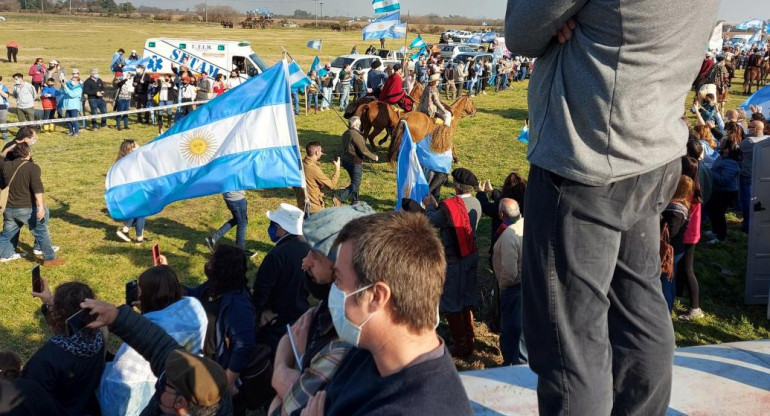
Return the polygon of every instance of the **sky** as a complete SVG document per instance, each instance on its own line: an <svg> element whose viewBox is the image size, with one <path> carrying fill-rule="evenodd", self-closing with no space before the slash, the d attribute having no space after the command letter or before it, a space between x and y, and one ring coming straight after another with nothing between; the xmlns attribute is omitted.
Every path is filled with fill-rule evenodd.
<svg viewBox="0 0 770 416"><path fill-rule="evenodd" d="M408 12L420 15L435 13L442 16L449 15L461 15L469 17L486 18L504 18L506 4L506 0L474 0L470 2L466 0L420 0L416 1L404 0L402 4L402 15ZM239 10L267 9L274 13L283 14L293 14L294 10L301 9L315 14L318 1L312 0L233 0L225 1L209 0L210 5L218 4L229 5ZM717 18L736 23L749 18L757 17L770 18L770 0L722 0ZM347 15L364 16L374 15L370 0L325 0L323 6L323 14L327 16ZM204 2L204 0L133 0L133 5L145 5L166 8L191 9L195 4ZM751 8L766 11L767 16L757 16L751 12Z"/></svg>

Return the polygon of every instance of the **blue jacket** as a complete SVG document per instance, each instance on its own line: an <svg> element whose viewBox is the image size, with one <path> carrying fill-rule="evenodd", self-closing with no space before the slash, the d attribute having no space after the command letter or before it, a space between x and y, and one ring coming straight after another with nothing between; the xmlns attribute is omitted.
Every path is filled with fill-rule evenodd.
<svg viewBox="0 0 770 416"><path fill-rule="evenodd" d="M741 167L738 161L728 158L719 157L712 166L711 171L713 179L713 190L728 191L738 191L739 187L739 179L738 179Z"/></svg>
<svg viewBox="0 0 770 416"><path fill-rule="evenodd" d="M67 82L63 84L61 90L62 96L61 100L63 108L66 110L81 110L81 99L83 94L83 90L82 83L73 86L71 81L67 81Z"/></svg>

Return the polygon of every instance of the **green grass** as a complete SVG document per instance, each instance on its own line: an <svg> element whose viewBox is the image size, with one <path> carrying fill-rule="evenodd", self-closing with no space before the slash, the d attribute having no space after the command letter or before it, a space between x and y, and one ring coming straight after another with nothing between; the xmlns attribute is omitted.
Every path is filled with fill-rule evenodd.
<svg viewBox="0 0 770 416"><path fill-rule="evenodd" d="M50 228L53 242L63 248L59 255L68 260L64 267L43 270L43 276L54 285L73 279L88 283L101 299L120 304L124 297L124 284L152 265L149 244L140 247L119 241L114 233L118 225L106 212L103 196L105 175L115 159L120 141L129 137L145 144L157 135L156 129L133 124L129 132L117 132L111 120L109 131L83 132L78 139L68 138L62 126L54 133L42 133L32 156L42 168L47 202L51 210ZM89 67L97 67L108 79L111 54L118 48L141 50L145 38L162 36L252 41L253 49L269 64L281 58L282 45L307 70L316 52L304 46L308 40L320 37L324 39L323 61L348 52L355 43L363 51L369 43L359 41L359 33L316 32L308 29L275 29L261 30L223 29L216 25L165 23L120 19L69 18L65 16L10 16L2 25L4 33L12 33L21 46L18 65L0 62L0 74L8 81L14 72L26 73L34 58L57 59L68 69L78 67L84 75ZM738 231L731 230L730 243L722 247L699 247L696 270L701 281L702 302L707 318L695 323L675 323L678 345L693 345L770 337L763 307L747 307L742 304L747 239ZM512 169L527 175L526 146L516 139L527 115L526 84L516 84L506 92L477 97L478 116L462 120L455 141L460 166L472 169L480 179L489 179L498 187ZM159 245L185 284L191 285L204 280L203 267L208 251L203 239L230 217L220 195L173 203L161 213L148 219L146 236ZM31 259L0 265L0 349L13 349L27 359L48 336L37 309L40 303L29 295ZM283 202L295 201L292 190L277 189L248 192L250 225L247 232L248 248L262 253L256 260L257 264L271 247L266 231L268 221L263 213ZM340 153L339 137L346 127L333 112L298 116L297 125L301 144L320 140L329 156ZM396 193L394 169L385 163L366 165L361 191L362 199L381 212L392 209ZM479 351L468 362L456 362L461 369L500 365L497 335L489 331L483 322L478 323ZM479 230L481 253L488 252L489 219L483 219ZM480 285L487 294L491 275L484 257L480 262ZM24 230L20 247L31 255L32 236ZM720 276L712 265L714 261L735 272L733 277ZM478 315L481 322L488 317L488 308L483 308ZM340 187L347 186L349 179L343 170ZM327 171L331 172L330 159L323 161ZM739 97L730 102L733 107L743 98ZM233 231L224 240L233 242ZM385 148L377 151L383 159Z"/></svg>

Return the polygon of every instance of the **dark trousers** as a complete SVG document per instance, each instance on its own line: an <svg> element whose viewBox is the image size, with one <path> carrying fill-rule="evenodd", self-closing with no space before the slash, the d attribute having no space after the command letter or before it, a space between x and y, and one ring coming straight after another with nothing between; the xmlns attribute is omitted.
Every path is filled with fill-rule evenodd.
<svg viewBox="0 0 770 416"><path fill-rule="evenodd" d="M441 201L440 193L441 195L441 187L447 182L448 176L446 173L439 172L428 170L426 178L429 184L429 192L437 201Z"/></svg>
<svg viewBox="0 0 770 416"><path fill-rule="evenodd" d="M541 415L664 415L668 406L671 392L674 337L672 324L661 289L659 250L660 215L674 193L681 171L680 160L676 160L647 173L603 186L589 186L558 176L535 165L531 166L525 204L527 214L524 233L522 290L524 335L531 369L538 375L538 402Z"/></svg>
<svg viewBox="0 0 770 416"><path fill-rule="evenodd" d="M144 93L135 95L136 109L140 109L147 108L148 98L146 93ZM150 124L150 112L145 112L143 113L137 113L137 122L139 123Z"/></svg>
<svg viewBox="0 0 770 416"><path fill-rule="evenodd" d="M90 109L92 115L103 114L107 113L106 101L100 97L98 98L89 98L88 100ZM101 118L101 127L107 127L107 118ZM97 127L97 119L95 118L91 120L92 129Z"/></svg>
<svg viewBox="0 0 770 416"><path fill-rule="evenodd" d="M130 108L130 99L117 99L115 109L117 112L128 111ZM121 121L123 124L123 128L128 129L129 127L128 121L129 117L126 113L126 115L122 115L116 116L116 126L117 130L121 130Z"/></svg>
<svg viewBox="0 0 770 416"><path fill-rule="evenodd" d="M728 208L736 198L737 191L733 191L713 190L711 197L706 204L705 208L712 225L712 230L715 235L720 241L724 241L727 236L727 224L725 216Z"/></svg>
<svg viewBox="0 0 770 416"><path fill-rule="evenodd" d="M18 48L12 47L7 47L7 58L8 62L17 62L17 58Z"/></svg>
<svg viewBox="0 0 770 416"><path fill-rule="evenodd" d="M343 159L341 162L342 167L347 171L351 179L351 182L349 186L341 191L339 195L339 199L346 202L351 196L354 202L358 201L359 190L362 179L363 169L363 165Z"/></svg>
<svg viewBox="0 0 770 416"><path fill-rule="evenodd" d="M501 321L500 342L500 347L503 357L503 365L513 365L524 364L526 361L523 357L520 350L520 344L522 332L522 307L521 284L518 284L501 290L500 295L500 317Z"/></svg>
<svg viewBox="0 0 770 416"><path fill-rule="evenodd" d="M225 222L211 237L214 242L216 242L233 227L237 226L236 233L236 246L244 250L246 249L245 244L245 235L248 224L247 205L247 201L245 198L240 200L234 201L225 200L228 210L230 210L232 217L229 221Z"/></svg>

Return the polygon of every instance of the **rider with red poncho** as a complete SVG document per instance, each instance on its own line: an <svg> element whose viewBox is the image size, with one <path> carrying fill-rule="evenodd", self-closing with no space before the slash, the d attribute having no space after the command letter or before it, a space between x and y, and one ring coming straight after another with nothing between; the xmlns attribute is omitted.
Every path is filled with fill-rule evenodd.
<svg viewBox="0 0 770 416"><path fill-rule="evenodd" d="M407 95L403 88L402 71L402 65L398 63L393 66L393 74L389 76L381 90L379 97L379 100L386 103L398 105L406 111L412 111L413 101L411 97Z"/></svg>

